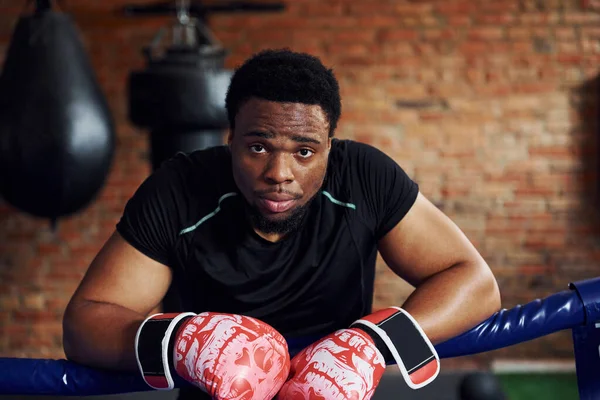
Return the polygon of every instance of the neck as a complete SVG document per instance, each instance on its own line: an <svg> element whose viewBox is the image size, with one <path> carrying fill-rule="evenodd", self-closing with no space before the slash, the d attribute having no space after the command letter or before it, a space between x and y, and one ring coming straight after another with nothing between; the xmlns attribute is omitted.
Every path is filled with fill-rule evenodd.
<svg viewBox="0 0 600 400"><path fill-rule="evenodd" d="M275 243L283 239L284 239L287 234L281 233L264 233L256 229L254 229L257 235L270 242Z"/></svg>

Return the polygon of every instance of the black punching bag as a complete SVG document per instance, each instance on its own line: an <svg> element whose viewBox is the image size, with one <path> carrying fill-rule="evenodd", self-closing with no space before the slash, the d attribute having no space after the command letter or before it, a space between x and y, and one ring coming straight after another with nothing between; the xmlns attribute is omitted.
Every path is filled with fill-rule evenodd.
<svg viewBox="0 0 600 400"><path fill-rule="evenodd" d="M104 184L113 158L115 142L114 124L106 100L101 91L75 26L67 15L52 10L47 2L38 2L34 14L21 16L15 27L0 80L0 197L19 210L34 216L56 220L80 210L90 204Z"/></svg>
<svg viewBox="0 0 600 400"><path fill-rule="evenodd" d="M152 45L144 50L148 64L145 69L131 72L128 83L129 97L129 118L134 125L150 130L151 163L154 170L178 152L189 152L223 144L225 131L229 125L225 103L225 98L233 72L224 68L225 60L228 52L218 44L206 27L199 21L181 14L172 28L173 40L161 56L154 56L153 51L168 30L164 29L155 37Z"/></svg>

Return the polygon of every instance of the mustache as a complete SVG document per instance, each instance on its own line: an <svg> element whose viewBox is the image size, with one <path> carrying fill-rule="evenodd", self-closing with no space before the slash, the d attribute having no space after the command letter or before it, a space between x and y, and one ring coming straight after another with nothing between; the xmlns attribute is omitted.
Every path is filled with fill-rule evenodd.
<svg viewBox="0 0 600 400"><path fill-rule="evenodd" d="M274 189L256 190L253 192L255 196L261 197L268 194L275 193L282 194L286 194L293 197L294 199L298 199L302 197L302 195L298 193L283 189L278 189Z"/></svg>

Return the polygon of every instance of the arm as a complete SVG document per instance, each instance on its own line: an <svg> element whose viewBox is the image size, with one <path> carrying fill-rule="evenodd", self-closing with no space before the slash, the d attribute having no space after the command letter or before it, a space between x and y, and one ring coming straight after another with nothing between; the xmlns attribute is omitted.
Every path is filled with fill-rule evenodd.
<svg viewBox="0 0 600 400"><path fill-rule="evenodd" d="M240 362L238 354L253 354L254 348L259 348L269 355L273 368L266 368L263 379L246 381L242 389L252 393L254 399L272 399L282 386L288 375L290 362L285 339L270 326L256 319L239 315L205 312L200 314L188 313L170 313L149 317L149 313L158 306L167 291L172 279L170 268L142 254L115 232L97 256L70 302L64 317L64 349L69 360L93 367L129 371L139 371L148 385L155 389L174 389L177 375L209 394L215 400L232 398L237 377L248 375L249 361ZM204 368L200 374L188 362L191 357ZM219 354L220 365L214 365L214 354ZM230 366L223 371L222 365ZM136 345L136 335L140 339Z"/></svg>
<svg viewBox="0 0 600 400"><path fill-rule="evenodd" d="M169 286L172 278L170 268L142 254L124 240L116 231L108 240L94 260L66 308L63 320L63 344L66 357L70 360L93 367L135 371L137 366L134 348L134 342L137 329L149 313L159 305Z"/></svg>
<svg viewBox="0 0 600 400"><path fill-rule="evenodd" d="M438 343L455 336L471 328L490 316L500 308L500 295L497 283L488 265L464 234L450 219L419 193L415 203L402 220L379 241L378 247L383 259L394 272L416 288L406 301L402 307L413 316L433 343Z"/></svg>

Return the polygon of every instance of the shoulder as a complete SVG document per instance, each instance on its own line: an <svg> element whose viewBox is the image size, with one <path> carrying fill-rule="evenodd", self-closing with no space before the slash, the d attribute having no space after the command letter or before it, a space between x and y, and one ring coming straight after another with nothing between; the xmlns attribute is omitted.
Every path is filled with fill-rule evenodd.
<svg viewBox="0 0 600 400"><path fill-rule="evenodd" d="M327 189L333 194L337 194L342 202L354 204L357 215L371 227L378 237L392 225L401 219L414 202L419 190L418 186L407 174L398 162L381 150L371 145L350 140L338 140L332 143L329 168Z"/></svg>
<svg viewBox="0 0 600 400"><path fill-rule="evenodd" d="M340 174L352 179L358 179L367 177L377 171L382 172L386 170L394 171L401 167L398 163L383 151L369 144L347 139L344 140L334 139L331 147L329 165L331 172Z"/></svg>
<svg viewBox="0 0 600 400"><path fill-rule="evenodd" d="M179 152L171 158L165 161L154 173L160 181L169 187L177 190L189 196L200 197L208 196L213 192L218 193L220 189L230 189L232 180L231 165L231 156L229 150L226 146L218 146L187 153Z"/></svg>
<svg viewBox="0 0 600 400"><path fill-rule="evenodd" d="M163 170L168 174L175 174L188 179L193 178L198 175L210 170L212 176L218 177L230 166L231 156L227 146L218 146L197 150L189 153L179 152L169 159L163 162L156 172Z"/></svg>
<svg viewBox="0 0 600 400"><path fill-rule="evenodd" d="M180 152L162 163L146 180L141 186L136 194L139 199L137 203L152 204L170 215L181 224L185 225L196 219L199 214L205 213L210 209L214 208L220 197L227 193L235 190L231 169L231 157L227 146L217 146L188 153Z"/></svg>
<svg viewBox="0 0 600 400"><path fill-rule="evenodd" d="M369 144L349 139L332 139L332 143L330 153L330 157L336 161L341 159L345 159L351 161L361 158L367 159L372 158L378 159L382 157L389 158L383 151Z"/></svg>

